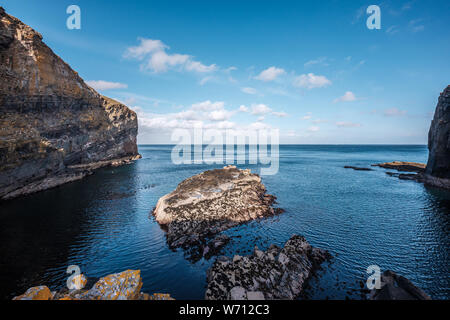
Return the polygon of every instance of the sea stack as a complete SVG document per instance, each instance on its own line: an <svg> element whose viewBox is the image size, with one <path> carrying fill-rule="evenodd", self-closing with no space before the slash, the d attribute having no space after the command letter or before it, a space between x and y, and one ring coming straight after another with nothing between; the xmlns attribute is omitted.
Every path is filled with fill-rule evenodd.
<svg viewBox="0 0 450 320"><path fill-rule="evenodd" d="M440 95L429 133L428 143L429 153L429 157L424 179L426 183L437 187L450 188L450 84Z"/></svg>
<svg viewBox="0 0 450 320"><path fill-rule="evenodd" d="M180 183L174 191L160 198L153 212L156 220L167 232L167 241L170 247L174 249L180 247L189 251L189 255L194 261L203 256L207 256L221 247L229 240L225 235L221 235L212 240L216 235L225 230L246 222L280 213L283 210L272 207L276 197L266 194L266 189L258 175L253 173L249 170L241 170L233 166L228 166L221 169L210 170L189 178Z"/></svg>
<svg viewBox="0 0 450 320"><path fill-rule="evenodd" d="M138 128L136 113L117 101L104 97L87 85L79 75L44 43L40 34L16 18L9 15L0 6L0 199L7 199L42 190L82 178L94 169L112 164L117 165L139 158L136 141Z"/></svg>

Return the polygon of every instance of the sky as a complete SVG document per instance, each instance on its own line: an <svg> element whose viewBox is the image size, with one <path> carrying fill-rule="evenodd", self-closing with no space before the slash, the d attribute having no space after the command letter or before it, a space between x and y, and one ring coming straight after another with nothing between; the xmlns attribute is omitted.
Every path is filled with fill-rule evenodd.
<svg viewBox="0 0 450 320"><path fill-rule="evenodd" d="M271 128L280 130L280 144L426 144L428 132L439 94L450 82L450 0L418 1L325 1L170 1L18 0L0 0L0 4L10 14L20 19L42 34L45 42L89 84L101 93L124 103L137 112L139 120L138 144L171 143L171 132L177 128L258 129ZM70 15L66 11L71 4L81 8L81 29L69 30L65 24ZM368 29L366 22L370 15L366 11L369 5L378 5L381 13L381 29Z"/></svg>

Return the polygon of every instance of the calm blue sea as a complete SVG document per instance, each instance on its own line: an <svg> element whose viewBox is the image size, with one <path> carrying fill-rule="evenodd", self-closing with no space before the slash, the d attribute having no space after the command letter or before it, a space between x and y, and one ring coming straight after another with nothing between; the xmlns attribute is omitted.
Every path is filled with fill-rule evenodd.
<svg viewBox="0 0 450 320"><path fill-rule="evenodd" d="M360 282L367 279L366 268L371 265L378 265L382 270L391 269L408 278L421 287L434 298L450 299L449 253L450 249L450 193L388 176L381 167L369 172L344 169L344 165L367 166L376 163L397 160L426 162L428 154L426 146L328 146L300 145L296 146L280 146L280 167L277 175L262 177L269 193L277 196L279 206L287 211L279 216L242 225L226 232L234 238L221 254L229 255L250 253L256 244L265 250L271 243L282 245L293 234L303 234L313 245L329 250L335 257L311 283L306 293L308 298L317 299L359 299ZM141 269L144 283L143 292L167 292L177 299L203 299L205 290L206 272L214 260L191 263L184 256L183 251L172 252L166 245L164 232L152 218L150 213L159 198L172 190L185 178L218 166L200 165L174 165L171 161L171 146L141 145L138 150L144 158L128 166L101 169L86 179L43 192L0 204L0 298L8 298L22 293L30 286L46 284L53 290L63 286L68 276L65 272L69 265L78 265L88 277L98 277L128 269ZM238 165L242 168L258 169L257 165Z"/></svg>

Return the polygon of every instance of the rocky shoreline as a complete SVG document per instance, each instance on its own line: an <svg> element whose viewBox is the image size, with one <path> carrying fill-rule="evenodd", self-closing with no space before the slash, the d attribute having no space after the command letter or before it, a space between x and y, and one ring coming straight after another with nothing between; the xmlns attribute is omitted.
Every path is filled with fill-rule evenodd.
<svg viewBox="0 0 450 320"><path fill-rule="evenodd" d="M258 175L252 173L248 170L241 170L233 166L227 166L222 169L210 170L189 178L180 183L174 191L160 198L152 213L156 220L166 232L168 246L173 249L184 248L190 260L197 260L201 258L210 256L224 246L230 239L225 235L216 236L223 231L249 221L282 213L282 209L273 207L276 197L265 193L266 189Z"/></svg>
<svg viewBox="0 0 450 320"><path fill-rule="evenodd" d="M99 279L90 289L85 289L87 282L86 277L81 274L71 279L70 284L71 289L65 288L58 291L52 291L46 286L39 286L30 288L23 294L12 299L15 300L175 300L168 294L160 294L162 293L149 294L141 292L142 285L143 285L140 273L140 270L128 270L118 273L109 275Z"/></svg>

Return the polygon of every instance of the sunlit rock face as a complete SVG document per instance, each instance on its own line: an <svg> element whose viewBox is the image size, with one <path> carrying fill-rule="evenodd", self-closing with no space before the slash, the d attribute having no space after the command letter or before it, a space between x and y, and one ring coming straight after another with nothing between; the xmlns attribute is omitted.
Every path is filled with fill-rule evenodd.
<svg viewBox="0 0 450 320"><path fill-rule="evenodd" d="M40 34L17 19L9 15L0 6L0 199L6 199L50 188L60 184L82 178L93 168L126 161L138 157L136 138L138 127L136 114L121 103L102 96L86 84L81 77L43 42Z"/></svg>
<svg viewBox="0 0 450 320"><path fill-rule="evenodd" d="M429 151L429 157L425 175L426 183L440 187L450 188L450 86L447 86L440 96L438 102L429 133L429 139L428 143Z"/></svg>

